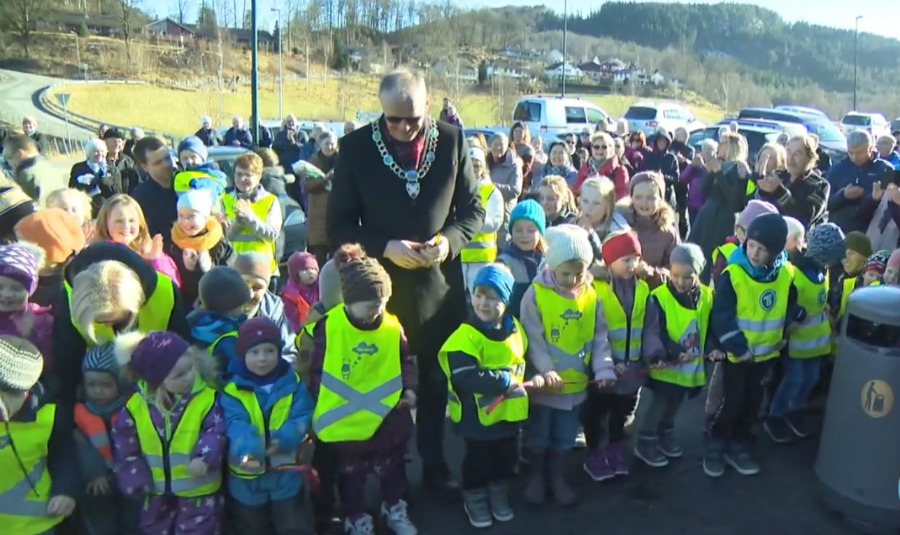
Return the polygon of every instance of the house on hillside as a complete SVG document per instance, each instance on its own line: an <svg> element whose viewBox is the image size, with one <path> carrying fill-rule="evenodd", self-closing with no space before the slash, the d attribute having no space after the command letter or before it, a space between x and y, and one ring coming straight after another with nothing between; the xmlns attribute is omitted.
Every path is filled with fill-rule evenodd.
<svg viewBox="0 0 900 535"><path fill-rule="evenodd" d="M537 49L526 49L519 47L510 46L499 51L499 56L510 59L525 60L535 61L540 59L542 54Z"/></svg>
<svg viewBox="0 0 900 535"><path fill-rule="evenodd" d="M150 23L144 26L144 32L149 35L154 36L161 36L185 39L194 39L196 35L195 31L187 27L170 18L165 18Z"/></svg>
<svg viewBox="0 0 900 535"><path fill-rule="evenodd" d="M595 56L592 60L579 64L577 68L583 72L584 74L595 82L599 82L606 74L603 69L598 57Z"/></svg>
<svg viewBox="0 0 900 535"><path fill-rule="evenodd" d="M527 69L523 66L500 60L502 61L495 61L487 65L487 73L489 77L498 77L514 79L521 79L530 77Z"/></svg>
<svg viewBox="0 0 900 535"><path fill-rule="evenodd" d="M91 14L87 15L81 12L57 11L52 11L35 23L38 29L65 33L74 32L79 32L83 26L87 28L88 34L112 37L119 36L122 31L122 22L120 17L110 14Z"/></svg>
<svg viewBox="0 0 900 535"><path fill-rule="evenodd" d="M564 62L565 56L558 50L553 48L546 56L546 60L551 64Z"/></svg>
<svg viewBox="0 0 900 535"><path fill-rule="evenodd" d="M170 18L165 18L150 23L142 27L146 35L163 36L172 38L191 39L198 38L211 39L216 38L208 28L203 28L193 24L181 24ZM236 43L248 45L252 43L252 31L241 28L221 28L224 36ZM257 39L260 48L273 48L275 39L272 33L262 30L258 30Z"/></svg>
<svg viewBox="0 0 900 535"><path fill-rule="evenodd" d="M544 73L545 78L552 80L560 80L564 78L568 81L577 81L584 77L584 72L577 67L568 62L561 62L556 64L552 64L545 68Z"/></svg>
<svg viewBox="0 0 900 535"><path fill-rule="evenodd" d="M445 60L439 60L432 65L431 70L440 76L448 78L456 78L463 81L474 83L478 81L478 68L473 64L459 60L455 61Z"/></svg>
<svg viewBox="0 0 900 535"><path fill-rule="evenodd" d="M646 73L643 69L635 67L628 67L613 73L613 82L619 84L624 84L631 83L636 85L647 82L648 78Z"/></svg>
<svg viewBox="0 0 900 535"><path fill-rule="evenodd" d="M606 73L611 74L622 70L628 67L627 66L626 63L621 60L617 58L611 58L601 63L601 69Z"/></svg>
<svg viewBox="0 0 900 535"><path fill-rule="evenodd" d="M666 79L659 71L660 70L655 70L653 74L649 76L649 83L659 86L664 84Z"/></svg>

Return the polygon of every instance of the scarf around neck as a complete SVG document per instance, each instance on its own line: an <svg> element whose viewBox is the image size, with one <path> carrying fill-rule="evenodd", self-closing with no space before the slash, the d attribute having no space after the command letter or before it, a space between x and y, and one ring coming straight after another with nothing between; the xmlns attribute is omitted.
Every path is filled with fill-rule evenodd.
<svg viewBox="0 0 900 535"><path fill-rule="evenodd" d="M207 220L205 229L195 236L189 236L185 235L177 223L173 224L171 232L172 242L182 250L191 249L197 251L203 250L210 251L224 238L224 233L221 225L215 218L211 217Z"/></svg>
<svg viewBox="0 0 900 535"><path fill-rule="evenodd" d="M591 156L588 160L589 167L592 173L593 174L597 174L599 171L608 160L609 158L603 160L599 160Z"/></svg>

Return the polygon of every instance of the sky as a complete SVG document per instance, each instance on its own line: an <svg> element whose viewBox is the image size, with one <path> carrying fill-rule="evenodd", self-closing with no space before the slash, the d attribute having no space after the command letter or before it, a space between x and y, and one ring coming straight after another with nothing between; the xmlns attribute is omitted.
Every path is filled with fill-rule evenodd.
<svg viewBox="0 0 900 535"><path fill-rule="evenodd" d="M856 17L862 15L859 26L861 32L869 32L893 38L900 39L900 0L866 0L862 2L849 2L845 0L750 0L743 3L751 3L773 10L790 22L803 21L824 26L853 29ZM563 12L563 2L556 0L549 2L526 0L458 0L459 5L467 7L497 7L509 5L548 5L559 12ZM283 2L279 0L259 0L258 8L260 13L262 27L272 27L277 15L270 10ZM603 3L597 0L568 0L568 8L572 13L580 11L586 13L597 8ZM169 9L158 7L157 12L161 14L171 14L176 12L177 0L154 0L145 4L168 5ZM722 0L691 0L691 3L705 3L709 4L722 3ZM667 3L686 3L678 0L652 0ZM199 1L195 0L191 10L193 19ZM632 0L640 2L649 0Z"/></svg>

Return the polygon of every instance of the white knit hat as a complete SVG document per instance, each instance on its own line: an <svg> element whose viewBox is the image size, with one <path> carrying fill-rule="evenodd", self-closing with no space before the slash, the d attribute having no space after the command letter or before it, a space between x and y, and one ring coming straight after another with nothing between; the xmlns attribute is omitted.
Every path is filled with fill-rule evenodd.
<svg viewBox="0 0 900 535"><path fill-rule="evenodd" d="M588 264L592 262L594 258L587 231L579 226L568 224L548 228L544 235L550 247L544 258L551 269L555 269L566 262L573 260L580 260Z"/></svg>
<svg viewBox="0 0 900 535"><path fill-rule="evenodd" d="M38 382L43 369L43 358L39 350L29 341L18 337L3 335L0 339L0 390L9 391L28 391Z"/></svg>
<svg viewBox="0 0 900 535"><path fill-rule="evenodd" d="M177 208L186 208L200 213L207 217L211 215L213 204L211 195L208 190L200 189L189 189L180 196L177 203Z"/></svg>

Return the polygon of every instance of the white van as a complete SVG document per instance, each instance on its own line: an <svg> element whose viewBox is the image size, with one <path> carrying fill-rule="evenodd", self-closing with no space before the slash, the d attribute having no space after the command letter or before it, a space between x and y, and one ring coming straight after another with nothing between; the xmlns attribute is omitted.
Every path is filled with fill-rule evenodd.
<svg viewBox="0 0 900 535"><path fill-rule="evenodd" d="M512 115L513 122L523 122L527 124L531 133L544 135L549 134L560 134L579 131L586 127L592 129L600 121L605 120L608 114L598 106L587 100L576 97L547 97L539 95L519 98Z"/></svg>

